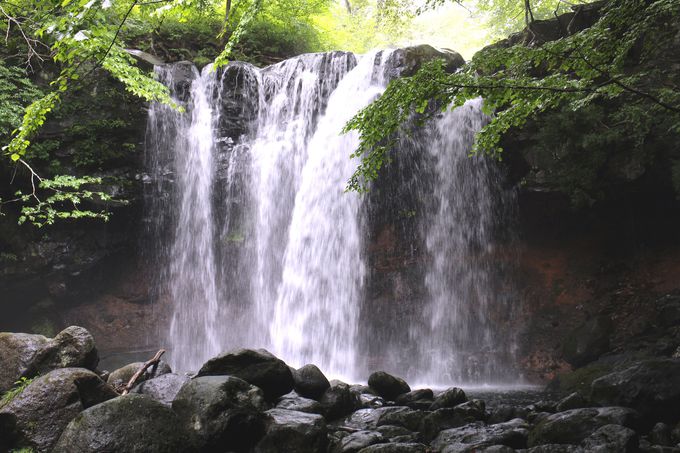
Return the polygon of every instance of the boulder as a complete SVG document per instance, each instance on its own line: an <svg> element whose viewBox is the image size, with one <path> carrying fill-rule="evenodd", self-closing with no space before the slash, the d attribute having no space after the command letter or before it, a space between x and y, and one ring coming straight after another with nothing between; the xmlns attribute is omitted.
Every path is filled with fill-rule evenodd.
<svg viewBox="0 0 680 453"><path fill-rule="evenodd" d="M620 425L610 424L599 428L589 436L583 440L582 445L586 451L596 453L632 453L638 451L638 435L631 429Z"/></svg>
<svg viewBox="0 0 680 453"><path fill-rule="evenodd" d="M491 411L487 419L487 423L492 424L500 423L505 422L517 418L527 419L529 412L528 410L524 408L506 404L500 404L495 407Z"/></svg>
<svg viewBox="0 0 680 453"><path fill-rule="evenodd" d="M172 373L167 373L143 382L133 388L132 392L147 395L167 406L171 406L173 401L183 385L189 381L189 377L185 375L180 375Z"/></svg>
<svg viewBox="0 0 680 453"><path fill-rule="evenodd" d="M569 334L565 340L563 348L563 354L566 361L575 366L579 367L597 359L601 355L609 350L609 340L612 330L612 324L610 318L603 316L599 316L589 320Z"/></svg>
<svg viewBox="0 0 680 453"><path fill-rule="evenodd" d="M508 422L491 425L486 425L481 422L472 423L458 428L448 429L441 432L431 443L432 447L436 450L449 453L471 451L495 445L504 445L515 449L527 447L526 446L529 425L523 420L519 419L515 419Z"/></svg>
<svg viewBox="0 0 680 453"><path fill-rule="evenodd" d="M575 445L565 444L546 444L544 445L532 447L525 450L519 450L523 453L587 453L580 447Z"/></svg>
<svg viewBox="0 0 680 453"><path fill-rule="evenodd" d="M560 400L556 407L557 412L562 412L567 410L588 407L589 404L581 394L577 392L575 392Z"/></svg>
<svg viewBox="0 0 680 453"><path fill-rule="evenodd" d="M394 401L397 396L410 392L411 390L408 384L402 379L391 375L383 371L378 371L373 373L369 376L368 383L369 387L375 391L380 396L389 401Z"/></svg>
<svg viewBox="0 0 680 453"><path fill-rule="evenodd" d="M267 409L262 390L241 379L231 376L202 376L187 382L181 389L172 403L172 408L184 430L192 435L192 443L198 450L208 452L229 450L244 451L252 448L264 434L266 418L262 412Z"/></svg>
<svg viewBox="0 0 680 453"><path fill-rule="evenodd" d="M417 431L423 418L424 414L421 410L414 410L407 407L395 407L388 411L383 411L380 415L376 423L378 427L383 425L400 426L412 431Z"/></svg>
<svg viewBox="0 0 680 453"><path fill-rule="evenodd" d="M347 384L341 383L332 386L325 391L319 402L323 410L323 414L327 420L333 420L349 414L359 407L360 403L354 394L350 391L350 387Z"/></svg>
<svg viewBox="0 0 680 453"><path fill-rule="evenodd" d="M304 412L323 415L324 411L323 407L318 401L311 399L302 397L293 391L282 397L277 401L276 407L282 409Z"/></svg>
<svg viewBox="0 0 680 453"><path fill-rule="evenodd" d="M613 424L629 427L637 426L639 417L638 413L631 409L620 407L604 407L602 408L590 408L574 409L550 415L538 422L529 435L529 446L548 444L578 444L602 426Z"/></svg>
<svg viewBox="0 0 680 453"><path fill-rule="evenodd" d="M424 439L429 441L435 438L443 430L460 427L473 422L482 420L476 413L469 411L459 406L454 408L442 408L427 414L421 420L418 429ZM504 422L510 420L502 420Z"/></svg>
<svg viewBox="0 0 680 453"><path fill-rule="evenodd" d="M112 371L107 378L108 383L115 386L123 385L127 384L132 377L144 366L145 362L134 362ZM155 377L170 373L172 373L170 366L164 361L160 361L154 373L151 373L152 369L148 369L138 378L137 382L139 383Z"/></svg>
<svg viewBox="0 0 680 453"><path fill-rule="evenodd" d="M649 432L648 439L652 444L663 446L673 446L674 444L670 427L664 423L660 422L655 424L651 431Z"/></svg>
<svg viewBox="0 0 680 453"><path fill-rule="evenodd" d="M429 389L421 389L413 391L398 396L395 400L395 404L402 406L407 406L415 409L428 410L433 401L433 392Z"/></svg>
<svg viewBox="0 0 680 453"><path fill-rule="evenodd" d="M269 419L265 435L255 447L255 453L277 453L281 452L292 453L314 453L326 451L327 443L327 428L323 416L275 408L265 412Z"/></svg>
<svg viewBox="0 0 680 453"><path fill-rule="evenodd" d="M395 442L395 439L400 439L409 436L415 435L415 433L401 426L389 425L381 425L374 430L390 440L390 442Z"/></svg>
<svg viewBox="0 0 680 453"><path fill-rule="evenodd" d="M440 393L434 398L434 402L430 405L430 410L434 411L435 410L447 407L453 407L458 405L467 401L466 395L462 389L454 387L452 387Z"/></svg>
<svg viewBox="0 0 680 453"><path fill-rule="evenodd" d="M12 387L16 381L23 377L31 378L39 374L45 374L54 369L74 367L95 370L99 360L93 337L87 330L81 327L72 326L65 329L52 339L39 335L19 333L0 333L0 393L4 393Z"/></svg>
<svg viewBox="0 0 680 453"><path fill-rule="evenodd" d="M91 371L81 368L65 368L52 371L35 379L21 392L0 409L0 445L5 445L9 448L27 447L39 452L50 451L69 422L86 408L118 396L115 391Z"/></svg>
<svg viewBox="0 0 680 453"><path fill-rule="evenodd" d="M408 442L409 443L398 443L376 444L359 450L359 453L427 453L429 450L424 444Z"/></svg>
<svg viewBox="0 0 680 453"><path fill-rule="evenodd" d="M401 77L408 77L414 75L422 66L426 62L436 59L440 59L444 61L445 69L448 72L453 72L464 65L465 61L461 55L454 51L446 49L439 50L429 45L419 45L396 49L387 59L386 69L388 78Z"/></svg>
<svg viewBox="0 0 680 453"><path fill-rule="evenodd" d="M317 366L309 364L293 372L294 390L300 395L307 398L316 399L320 398L330 386L330 384L328 380Z"/></svg>
<svg viewBox="0 0 680 453"><path fill-rule="evenodd" d="M263 349L256 350L246 349L240 349L219 355L205 363L198 372L197 376L231 375L239 378L262 389L267 400L272 402L277 398L290 392L294 386L293 376L288 366L282 361Z"/></svg>
<svg viewBox="0 0 680 453"><path fill-rule="evenodd" d="M648 422L660 421L677 422L679 417L678 412L680 405L680 359L657 359L639 362L623 370L614 372L597 379L591 384L591 399L596 403L602 405L618 405L635 408Z"/></svg>
<svg viewBox="0 0 680 453"><path fill-rule="evenodd" d="M383 419L382 425L386 425L386 416L391 413L398 412L413 411L407 407L391 406L372 409L360 409L341 420L334 422L334 425L349 430L368 430L375 431L379 424L379 420Z"/></svg>
<svg viewBox="0 0 680 453"><path fill-rule="evenodd" d="M366 447L376 444L388 442L387 440L381 433L374 431L357 431L342 438L338 445L333 450L332 448L331 453L356 453Z"/></svg>
<svg viewBox="0 0 680 453"><path fill-rule="evenodd" d="M128 394L89 408L82 412L69 423L56 444L53 453L97 453L106 452L147 453L187 452L193 451L188 442L189 436L180 424L176 415L170 408L145 395Z"/></svg>

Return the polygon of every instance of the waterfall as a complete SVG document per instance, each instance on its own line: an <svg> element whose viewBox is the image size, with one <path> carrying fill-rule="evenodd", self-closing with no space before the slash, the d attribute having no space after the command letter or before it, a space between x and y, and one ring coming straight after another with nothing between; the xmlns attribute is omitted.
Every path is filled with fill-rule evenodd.
<svg viewBox="0 0 680 453"><path fill-rule="evenodd" d="M498 230L507 231L507 224L511 219L504 210L514 205L513 191L504 190L501 176L494 162L483 156L469 156L476 134L487 120L482 111L482 99L475 99L456 109L445 112L426 130L428 149L434 161L433 207L420 228L431 260L426 272L425 285L429 294L429 302L425 309L425 332L411 331L418 343L419 356L425 359L420 365L419 380L433 384L454 382L471 384L476 383L497 382L510 379L507 362L514 352L514 341L510 325L493 325L492 317L511 318L504 310L512 309L512 305L502 303L503 290L500 286L503 261L494 256L498 242ZM505 237L506 247L512 241Z"/></svg>
<svg viewBox="0 0 680 453"><path fill-rule="evenodd" d="M147 131L147 228L158 268L155 297L170 312L166 340L172 365L179 370L195 371L206 360L226 350L239 347L266 348L295 368L313 362L329 375L357 381L365 379L368 341L373 353L389 357L414 353L409 359L416 371L397 368L391 370L429 382L454 382L468 379L494 379L497 362L471 368L468 361L476 352L494 349L501 336L495 335L489 317L496 308L492 257L498 204L505 203L493 188L500 176L486 160L466 158L473 138L484 121L480 100L444 114L424 130L424 141L413 148L428 159L430 176L412 188L416 198L429 208L423 208L419 231L428 259L423 275L429 299L412 319L394 319L379 327L409 336L402 348L395 348L378 338L372 338L361 315L371 308L365 290L370 274L367 259L367 205L363 196L343 191L358 162L349 158L359 143L356 133L340 134L345 122L382 93L388 81L391 50L360 56L342 52L303 55L263 69L236 61L217 71L207 67L201 73L183 63L155 68L161 80L185 109L184 113L156 104L150 107Z"/></svg>

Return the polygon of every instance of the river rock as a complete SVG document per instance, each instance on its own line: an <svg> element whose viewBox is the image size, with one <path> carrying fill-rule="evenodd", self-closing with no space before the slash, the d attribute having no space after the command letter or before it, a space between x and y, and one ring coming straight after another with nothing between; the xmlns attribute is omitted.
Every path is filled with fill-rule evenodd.
<svg viewBox="0 0 680 453"><path fill-rule="evenodd" d="M529 412L527 409L506 404L500 404L495 407L491 411L487 419L487 423L492 424L500 423L505 422L517 418L527 419Z"/></svg>
<svg viewBox="0 0 680 453"><path fill-rule="evenodd" d="M378 395L389 401L394 401L397 396L410 392L411 390L408 384L402 379L389 374L383 371L378 371L373 373L369 376L368 383L369 387L376 391Z"/></svg>
<svg viewBox="0 0 680 453"><path fill-rule="evenodd" d="M192 443L198 450L208 452L230 450L241 451L251 449L264 434L266 418L262 413L267 408L262 390L241 379L231 376L203 376L191 380L183 386L172 403L172 407L184 429L192 435Z"/></svg>
<svg viewBox="0 0 680 453"><path fill-rule="evenodd" d="M265 412L269 417L266 433L254 449L255 453L278 453L282 452L293 453L314 453L326 451L327 443L327 428L323 416L275 408Z"/></svg>
<svg viewBox="0 0 680 453"><path fill-rule="evenodd" d="M390 440L390 442L396 442L395 439L399 439L407 437L415 436L415 433L401 426L389 425L381 425L374 430Z"/></svg>
<svg viewBox="0 0 680 453"><path fill-rule="evenodd" d="M276 408L317 414L323 414L324 410L322 406L318 401L300 396L295 392L293 391L279 399L276 405Z"/></svg>
<svg viewBox="0 0 680 453"><path fill-rule="evenodd" d="M376 423L377 427L385 425L401 426L411 431L418 431L420 424L425 412L418 410L414 410L407 407L393 407L392 410L382 412L379 417Z"/></svg>
<svg viewBox="0 0 680 453"><path fill-rule="evenodd" d="M435 397L434 401L430 407L430 410L434 411L435 410L447 407L453 407L466 402L467 398L465 393L461 388L452 387L440 393Z"/></svg>
<svg viewBox="0 0 680 453"><path fill-rule="evenodd" d="M133 388L132 392L147 395L164 404L170 406L183 385L189 381L189 377L185 375L180 375L172 373L167 373L143 382Z"/></svg>
<svg viewBox="0 0 680 453"><path fill-rule="evenodd" d="M90 453L113 452L163 453L172 452L193 452L188 442L189 436L180 424L176 415L170 408L145 395L129 394L105 402L87 409L74 418L65 429L55 447L52 453Z"/></svg>
<svg viewBox="0 0 680 453"><path fill-rule="evenodd" d="M360 402L350 390L350 387L346 384L340 383L333 385L327 389L319 400L320 403L323 409L323 413L327 420L334 420L349 414L355 410L360 406Z"/></svg>
<svg viewBox="0 0 680 453"><path fill-rule="evenodd" d="M556 411L561 412L572 409L575 409L587 407L589 404L581 394L577 392L574 392L566 397L559 401L556 407Z"/></svg>
<svg viewBox="0 0 680 453"><path fill-rule="evenodd" d="M402 406L407 406L415 409L424 410L428 410L433 401L433 393L431 389L419 389L398 396L395 400L395 404Z"/></svg>
<svg viewBox="0 0 680 453"><path fill-rule="evenodd" d="M550 415L542 420L534 427L529 436L529 446L533 446L545 444L578 444L602 426L611 424L622 425L628 427L636 427L640 416L632 409L620 407L604 407L602 408L590 408L574 409Z"/></svg>
<svg viewBox="0 0 680 453"><path fill-rule="evenodd" d="M546 444L543 445L532 447L525 450L517 450L518 452L527 453L587 453L579 446L567 444Z"/></svg>
<svg viewBox="0 0 680 453"><path fill-rule="evenodd" d="M515 449L527 447L526 446L529 425L523 420L519 419L515 419L508 422L491 425L486 425L482 422L476 422L458 428L448 429L443 431L433 440L431 444L434 449L448 453L474 451L481 448L496 445L504 445Z"/></svg>
<svg viewBox="0 0 680 453"><path fill-rule="evenodd" d="M294 390L300 395L307 398L316 399L320 398L330 386L330 384L328 380L318 367L312 364L308 364L293 372Z"/></svg>
<svg viewBox="0 0 680 453"><path fill-rule="evenodd" d="M290 369L284 362L265 350L240 349L219 355L205 363L198 372L197 376L231 375L242 379L262 389L267 400L272 402L277 398L290 392L294 386L293 376Z"/></svg>
<svg viewBox="0 0 680 453"><path fill-rule="evenodd" d="M425 453L429 450L425 445L418 443L389 443L385 444L376 444L359 450L359 453Z"/></svg>
<svg viewBox="0 0 680 453"><path fill-rule="evenodd" d="M55 370L37 378L7 404L0 408L0 445L5 445L9 448L29 447L38 452L50 451L69 422L84 409L119 395L95 374L87 369L79 368L64 368Z"/></svg>
<svg viewBox="0 0 680 453"><path fill-rule="evenodd" d="M664 446L673 446L674 444L670 427L664 423L660 422L655 424L648 436L648 440L653 444Z"/></svg>
<svg viewBox="0 0 680 453"><path fill-rule="evenodd" d="M40 335L0 332L0 393L3 393L12 387L16 381L23 377L29 378L40 374L44 374L54 369L74 367L95 370L99 360L93 337L87 330L81 327L72 326L65 329L52 339Z"/></svg>
<svg viewBox="0 0 680 453"><path fill-rule="evenodd" d="M418 429L424 439L429 441L435 438L443 430L460 427L473 422L482 420L477 413L469 411L459 406L454 408L442 408L425 415L420 422Z"/></svg>
<svg viewBox="0 0 680 453"><path fill-rule="evenodd" d="M356 453L366 447L376 444L387 442L387 440L381 433L374 431L357 431L342 438L338 445L330 451L333 453Z"/></svg>
<svg viewBox="0 0 680 453"><path fill-rule="evenodd" d="M145 362L134 362L112 371L107 378L108 383L115 386L123 385L127 384L132 377L144 366ZM155 377L170 373L172 373L172 370L166 361L160 361L154 373L151 373L151 367L148 369L138 378L137 383L139 383Z"/></svg>
<svg viewBox="0 0 680 453"><path fill-rule="evenodd" d="M624 427L620 425L610 424L599 428L589 436L583 440L582 445L586 451L596 453L632 453L638 451L638 436L632 429Z"/></svg>
<svg viewBox="0 0 680 453"><path fill-rule="evenodd" d="M644 419L650 423L658 420L676 422L678 417L678 407L680 407L680 359L657 359L637 363L623 370L614 372L596 379L591 386L591 399L596 403L602 405L619 405L633 408L640 412Z"/></svg>

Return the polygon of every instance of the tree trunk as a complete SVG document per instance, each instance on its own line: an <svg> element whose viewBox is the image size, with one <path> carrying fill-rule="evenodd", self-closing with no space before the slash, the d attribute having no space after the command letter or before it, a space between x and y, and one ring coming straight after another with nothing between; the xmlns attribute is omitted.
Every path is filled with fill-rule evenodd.
<svg viewBox="0 0 680 453"><path fill-rule="evenodd" d="M232 0L226 0L225 13L225 20L224 18L225 29L230 17L230 13L232 4Z"/></svg>
<svg viewBox="0 0 680 453"><path fill-rule="evenodd" d="M352 14L352 7L350 1L351 0L343 0L344 5L346 9L349 14Z"/></svg>

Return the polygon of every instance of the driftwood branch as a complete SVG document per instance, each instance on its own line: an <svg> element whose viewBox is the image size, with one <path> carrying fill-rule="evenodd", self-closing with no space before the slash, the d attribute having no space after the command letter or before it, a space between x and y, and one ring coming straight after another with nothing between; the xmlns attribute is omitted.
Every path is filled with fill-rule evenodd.
<svg viewBox="0 0 680 453"><path fill-rule="evenodd" d="M121 395L125 395L129 393L136 383L148 368L152 367L152 374L155 373L157 367L160 361L161 356L166 352L163 348L155 354L153 358L146 362L131 378L122 390Z"/></svg>

